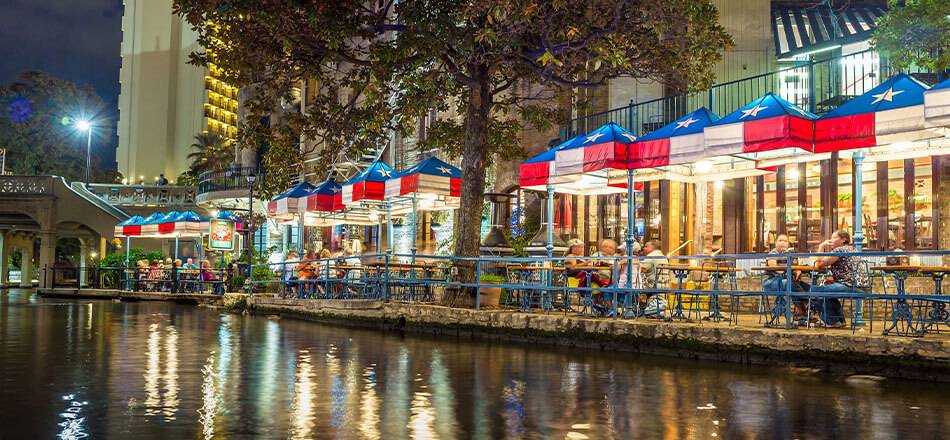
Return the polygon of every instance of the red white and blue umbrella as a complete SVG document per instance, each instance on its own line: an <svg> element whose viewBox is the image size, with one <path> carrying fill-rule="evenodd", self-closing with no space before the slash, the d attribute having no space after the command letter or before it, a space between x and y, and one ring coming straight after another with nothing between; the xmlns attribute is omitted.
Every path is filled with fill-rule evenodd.
<svg viewBox="0 0 950 440"><path fill-rule="evenodd" d="M704 127L704 146L706 158L747 153L755 153L753 158L773 157L784 153L774 153L778 150L793 149L813 151L815 115L771 93L768 93L736 111Z"/></svg>
<svg viewBox="0 0 950 440"><path fill-rule="evenodd" d="M928 87L909 75L902 73L891 78L870 90L824 115L816 121L815 132L815 152L821 153L888 145L900 142L910 142L937 137L936 133L926 129L924 122L924 93Z"/></svg>
<svg viewBox="0 0 950 440"><path fill-rule="evenodd" d="M269 216L273 217L286 218L292 217L296 214L307 210L307 202L308 198L318 187L308 182L302 182L282 193L269 202L267 207Z"/></svg>
<svg viewBox="0 0 950 440"><path fill-rule="evenodd" d="M626 169L628 146L637 139L634 134L614 123L610 122L593 131L587 135L577 137L562 148L555 151L555 174L561 176L576 175L610 169Z"/></svg>
<svg viewBox="0 0 950 440"><path fill-rule="evenodd" d="M704 157L704 128L719 120L718 116L703 107L675 121L637 139L628 150L627 167L637 169L650 168L693 163Z"/></svg>
<svg viewBox="0 0 950 440"><path fill-rule="evenodd" d="M305 207L307 212L322 212L339 211L345 209L342 199L342 186L333 180L328 179L315 187L313 191L307 196Z"/></svg>
<svg viewBox="0 0 950 440"><path fill-rule="evenodd" d="M569 180L564 178L558 178L555 173L555 166L556 152L561 149L566 147L579 139L583 139L585 135L579 135L526 160L519 167L520 188L527 190L546 191L547 184L555 184Z"/></svg>
<svg viewBox="0 0 950 440"><path fill-rule="evenodd" d="M929 127L933 127L938 128L945 132L950 125L950 78L924 92L925 124Z"/></svg>
<svg viewBox="0 0 950 440"><path fill-rule="evenodd" d="M118 237L142 236L142 223L146 220L140 216L133 216L128 219L115 225L114 235Z"/></svg>
<svg viewBox="0 0 950 440"><path fill-rule="evenodd" d="M173 211L166 213L156 212L145 218L141 224L141 236L153 236L159 234L159 225L167 221L170 214L173 218L180 213L177 211Z"/></svg>
<svg viewBox="0 0 950 440"><path fill-rule="evenodd" d="M203 231L202 225L207 224L207 219L202 217L193 211L186 211L179 213L172 212L166 215L162 223L158 223L158 235L173 235L181 237L188 236L199 236Z"/></svg>
<svg viewBox="0 0 950 440"><path fill-rule="evenodd" d="M385 182L385 196L389 198L413 194L413 193L453 197L459 197L461 190L461 170L435 157L430 157L390 179Z"/></svg>
<svg viewBox="0 0 950 440"><path fill-rule="evenodd" d="M385 199L385 182L398 174L389 166L380 161L376 161L367 168L346 182L342 187L342 202L347 206L356 204L363 200L372 200L381 201Z"/></svg>

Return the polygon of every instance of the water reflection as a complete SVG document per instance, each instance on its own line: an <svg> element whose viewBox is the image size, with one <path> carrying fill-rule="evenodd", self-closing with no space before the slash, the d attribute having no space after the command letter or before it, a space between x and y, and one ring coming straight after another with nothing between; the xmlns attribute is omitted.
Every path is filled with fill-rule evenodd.
<svg viewBox="0 0 950 440"><path fill-rule="evenodd" d="M331 327L291 320L222 314L217 311L169 304L97 302L54 306L40 299L33 307L25 296L15 301L0 299L0 438L196 438L486 439L515 438L595 439L826 438L942 438L950 420L950 411L941 386L890 381L874 383L847 382L827 377L795 377L778 370L503 344L473 343L451 339L424 338Z"/></svg>
<svg viewBox="0 0 950 440"><path fill-rule="evenodd" d="M314 424L314 374L311 355L306 351L301 351L298 357L296 380L294 386L294 399L291 407L292 419L291 438L298 439L307 439L312 438Z"/></svg>

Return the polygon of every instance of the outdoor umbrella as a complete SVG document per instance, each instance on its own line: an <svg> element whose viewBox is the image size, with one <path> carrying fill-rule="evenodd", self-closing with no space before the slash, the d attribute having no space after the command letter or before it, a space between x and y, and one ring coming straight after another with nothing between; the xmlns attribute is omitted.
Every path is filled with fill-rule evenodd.
<svg viewBox="0 0 950 440"><path fill-rule="evenodd" d="M927 127L936 128L944 134L949 134L947 128L950 127L950 78L924 92L925 122Z"/></svg>
<svg viewBox="0 0 950 440"><path fill-rule="evenodd" d="M915 152L912 148L917 141L916 155L931 155L930 144L920 141L941 136L937 132L925 128L925 115L924 93L929 87L909 75L902 73L893 77L826 114L816 121L815 146L817 152L831 152L855 149L853 156L855 173L854 206L855 244L860 248L863 244L863 219L862 204L863 174L862 169L866 150L870 149L871 153L878 161L892 159L914 157Z"/></svg>
<svg viewBox="0 0 950 440"><path fill-rule="evenodd" d="M796 157L813 152L815 115L793 104L770 92L732 113L712 122L704 128L704 160L697 163L696 170L703 174L714 175L719 180L760 175L774 170L775 165L792 161Z"/></svg>
<svg viewBox="0 0 950 440"><path fill-rule="evenodd" d="M522 162L519 168L520 186L523 190L546 191L549 184L557 186L560 183L568 183L568 178L558 178L555 174L555 164L556 152L560 149L564 148L573 142L584 137L583 135L578 135Z"/></svg>
<svg viewBox="0 0 950 440"><path fill-rule="evenodd" d="M269 202L267 206L268 216L284 221L291 220L299 213L306 210L308 197L316 190L316 186L308 182L302 182L282 193Z"/></svg>
<svg viewBox="0 0 950 440"><path fill-rule="evenodd" d="M342 187L342 202L347 208L348 214L352 216L358 212L361 218L365 212L365 218L374 224L378 224L374 218L378 216L376 209L385 209L386 213L388 248L393 250L393 239L392 216L405 213L404 208L394 209L393 201L386 201L386 187L385 182L398 174L392 168L381 161L377 160L371 164L365 169L349 180Z"/></svg>
<svg viewBox="0 0 950 440"><path fill-rule="evenodd" d="M385 194L387 198L408 197L412 200L411 221L411 233L412 241L411 252L414 256L416 252L417 216L417 209L427 210L456 209L459 205L459 198L461 190L461 170L433 156L428 158L393 177L385 182Z"/></svg>
<svg viewBox="0 0 950 440"><path fill-rule="evenodd" d="M116 225L114 233L116 237L122 237L139 236L141 235L142 223L145 219L140 216L133 216L128 219Z"/></svg>

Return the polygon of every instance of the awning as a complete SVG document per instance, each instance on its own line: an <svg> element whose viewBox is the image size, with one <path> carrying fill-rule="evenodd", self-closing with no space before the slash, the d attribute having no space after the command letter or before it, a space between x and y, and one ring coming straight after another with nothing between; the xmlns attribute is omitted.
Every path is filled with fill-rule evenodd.
<svg viewBox="0 0 950 440"><path fill-rule="evenodd" d="M887 12L881 7L852 7L836 10L823 5L804 8L780 7L772 9L772 19L773 39L778 60L785 59L800 55L834 47L840 45L869 39L876 27L877 20Z"/></svg>

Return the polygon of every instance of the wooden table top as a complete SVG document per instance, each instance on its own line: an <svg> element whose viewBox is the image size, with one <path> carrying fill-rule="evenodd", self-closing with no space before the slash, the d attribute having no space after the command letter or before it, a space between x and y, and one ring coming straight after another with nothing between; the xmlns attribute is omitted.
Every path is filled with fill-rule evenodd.
<svg viewBox="0 0 950 440"><path fill-rule="evenodd" d="M698 271L703 272L737 272L742 271L742 269L731 267L716 265L697 266L684 264L665 264L656 266L661 269L676 270Z"/></svg>
<svg viewBox="0 0 950 440"><path fill-rule="evenodd" d="M787 270L787 266L781 265L768 265L764 266L756 266L749 269L756 271L778 271L783 272ZM805 272L810 271L821 271L827 269L821 269L814 266L808 265L792 265L791 268L794 271L801 271Z"/></svg>
<svg viewBox="0 0 950 440"><path fill-rule="evenodd" d="M536 271L543 270L562 271L567 270L563 267L541 266L507 266L507 268L513 270Z"/></svg>
<svg viewBox="0 0 950 440"><path fill-rule="evenodd" d="M419 268L426 269L436 267L432 264L422 263L409 263L393 262L389 262L388 265L391 268ZM378 267L384 267L388 264L385 262L372 262L367 265Z"/></svg>
<svg viewBox="0 0 950 440"><path fill-rule="evenodd" d="M917 272L923 272L927 273L936 272L938 273L943 272L950 272L950 266L933 266L911 265L893 265L889 266L876 266L869 268L872 270L878 270L886 272L896 272L900 271Z"/></svg>

